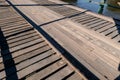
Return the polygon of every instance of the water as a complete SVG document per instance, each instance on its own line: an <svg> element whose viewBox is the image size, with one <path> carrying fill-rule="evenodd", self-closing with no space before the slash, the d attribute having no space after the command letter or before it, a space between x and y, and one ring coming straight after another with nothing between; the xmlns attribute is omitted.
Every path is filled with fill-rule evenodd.
<svg viewBox="0 0 120 80"><path fill-rule="evenodd" d="M118 19L120 19L120 9L109 7L107 5L104 1L105 0L61 0L67 2L72 3L77 6L81 8L87 9L93 12L101 14L112 17Z"/></svg>

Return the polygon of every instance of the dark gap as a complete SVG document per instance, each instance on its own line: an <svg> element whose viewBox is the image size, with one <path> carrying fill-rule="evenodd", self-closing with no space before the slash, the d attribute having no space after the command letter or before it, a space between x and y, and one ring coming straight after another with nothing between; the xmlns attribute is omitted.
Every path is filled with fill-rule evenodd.
<svg viewBox="0 0 120 80"><path fill-rule="evenodd" d="M40 80L45 80L49 77L53 75L61 70L67 66L67 64L61 67L55 71L51 73Z"/></svg>
<svg viewBox="0 0 120 80"><path fill-rule="evenodd" d="M28 26L28 24L25 23L20 23L20 24L14 23L15 25L12 25L10 24L9 26L6 27L2 27L2 29L5 29L4 31L9 31L9 30L18 29L22 27L21 25L24 25L23 27ZM18 26L17 28L16 26ZM11 28L9 29L9 27ZM6 29L8 29L6 30ZM16 24L17 24L17 25Z"/></svg>
<svg viewBox="0 0 120 80"><path fill-rule="evenodd" d="M19 70L18 71L22 70L30 66L35 64L48 58L52 56L56 55L56 53L53 53L41 59L40 60L33 63L29 65L28 65L25 67ZM63 58L58 58L61 59Z"/></svg>
<svg viewBox="0 0 120 80"><path fill-rule="evenodd" d="M2 29L5 31L16 29L22 27L19 25L23 24L29 26L25 23L21 23L21 20L20 22L16 22L10 23L0 24ZM1 23L3 23L2 21ZM22 21L23 21L23 20L22 19ZM9 24L9 25L8 26L8 24ZM17 26L19 27L16 27Z"/></svg>
<svg viewBox="0 0 120 80"><path fill-rule="evenodd" d="M114 26L111 27L106 29L100 32L101 33L102 33L110 29L116 27ZM106 27L107 27L107 26L106 25Z"/></svg>
<svg viewBox="0 0 120 80"><path fill-rule="evenodd" d="M88 18L90 17L83 17L85 18L80 18L74 21L80 23L86 21L90 19L95 19L92 17Z"/></svg>
<svg viewBox="0 0 120 80"><path fill-rule="evenodd" d="M22 28L18 30L17 30L10 32L12 31L3 33L6 34L11 34L13 32L13 35L15 31L15 33L18 32L22 31L31 27L25 26L27 27L21 26Z"/></svg>
<svg viewBox="0 0 120 80"><path fill-rule="evenodd" d="M10 23L7 21L8 23L3 23L3 22L1 22L2 24L0 24L2 28L2 29L9 29L11 27L11 28L15 28L15 26L20 26L21 23L19 25L19 22L16 21L16 22L11 22ZM10 21L14 21L10 19ZM22 23L22 24L25 24L25 23ZM4 22L6 22L6 20ZM22 21L23 21L23 20ZM21 22L21 21L20 22ZM8 25L9 24L9 25Z"/></svg>
<svg viewBox="0 0 120 80"><path fill-rule="evenodd" d="M41 55L51 50L51 49L44 51L40 53L29 58L27 59L30 59L36 57L36 56ZM51 55L56 54L55 52Z"/></svg>
<svg viewBox="0 0 120 80"><path fill-rule="evenodd" d="M75 21L79 23L80 23L85 21L89 19L89 17L86 17L82 19L79 19L79 21ZM95 19L93 18L95 17L91 18L91 19Z"/></svg>
<svg viewBox="0 0 120 80"><path fill-rule="evenodd" d="M66 80L74 74L76 73L74 72L71 73L63 78L62 80Z"/></svg>
<svg viewBox="0 0 120 80"><path fill-rule="evenodd" d="M29 54L29 52L31 52L31 51L28 52L24 53L18 56L14 57L14 59L23 55ZM44 53L50 50L51 50L51 48L47 50L40 53ZM19 64L19 63L24 61L28 59L26 59L24 60L16 63L14 64ZM33 51L38 50L38 49L43 47L44 46L38 48L34 50L32 50L33 53ZM41 54L39 53L35 55L34 56ZM7 58L6 61L11 59ZM47 45L43 45L45 46Z"/></svg>
<svg viewBox="0 0 120 80"><path fill-rule="evenodd" d="M5 26L7 24L17 22L24 20L25 19L21 18L21 16L16 17L12 18L8 19L10 18L6 19L4 19L9 21L7 22L6 23L3 19L3 21L0 21L0 25L1 25ZM15 20L10 20L13 19ZM4 21L5 23L2 22ZM16 18L17 18L17 19L16 20ZM3 24L4 24L5 25L3 25Z"/></svg>
<svg viewBox="0 0 120 80"><path fill-rule="evenodd" d="M30 34L34 34L35 33L36 35L36 32L32 31L34 32L28 31L27 33L27 30L25 34L23 31L23 33L16 35L15 36L11 38L11 37L6 40L10 40L15 39L20 37L29 35Z"/></svg>
<svg viewBox="0 0 120 80"><path fill-rule="evenodd" d="M57 62L61 60L61 58L58 59L46 65L35 71L26 76L19 80L22 80L26 78L27 77L31 76L31 75L40 71L44 69ZM40 80L42 80L41 78ZM44 78L43 80L45 80Z"/></svg>
<svg viewBox="0 0 120 80"><path fill-rule="evenodd" d="M110 39L113 39L118 36L120 35L118 34L114 36Z"/></svg>
<svg viewBox="0 0 120 80"><path fill-rule="evenodd" d="M10 44L14 43L25 40L33 37L38 36L41 40L41 36L40 38L37 34L35 35L34 36L32 32L32 35L23 39L20 39L16 41L8 43ZM23 37L25 36L20 36ZM29 35L30 35L30 34L29 33ZM27 35L26 34L26 36L27 36Z"/></svg>
<svg viewBox="0 0 120 80"><path fill-rule="evenodd" d="M102 25L102 24L106 24L107 22L108 21L104 22L103 22L92 27L90 29L98 27ZM104 27L103 25L102 27Z"/></svg>
<svg viewBox="0 0 120 80"><path fill-rule="evenodd" d="M40 39L39 37L34 39L32 39L32 36L31 38L32 40L29 40L29 39L25 41L18 44L19 43L13 42L16 43L15 45L9 44L13 46L10 46L10 48L11 48L24 44L35 40ZM21 41L22 41L22 40L21 39Z"/></svg>
<svg viewBox="0 0 120 80"><path fill-rule="evenodd" d="M88 22L89 24L86 23L85 24L87 24L87 26L90 26L94 24L99 23L100 21L103 21L99 19L96 19L89 22ZM92 21L93 21L93 22ZM95 21L95 22L94 22ZM92 23L91 22L92 22Z"/></svg>
<svg viewBox="0 0 120 80"><path fill-rule="evenodd" d="M18 56L14 57L15 58L19 57L25 54L25 55L31 53L29 52L33 52L39 49L40 48L42 48L48 46L47 43L46 45L39 47L31 51L29 51ZM49 50L52 48L48 49Z"/></svg>
<svg viewBox="0 0 120 80"><path fill-rule="evenodd" d="M51 56L55 54L50 54L52 55L47 56L44 58L38 61L26 66L23 68L19 70L16 71L18 72L28 67L41 61L45 59L50 57ZM8 78L12 76L17 72L13 71L12 71L14 67L12 66L11 68L10 66L7 70L9 71ZM13 78L12 80L14 80ZM11 79L10 78L10 80L11 80ZM15 80L16 80L16 79L15 78ZM17 78L17 80L18 80L18 79Z"/></svg>
<svg viewBox="0 0 120 80"><path fill-rule="evenodd" d="M115 31L117 30L114 30L106 34L104 35L107 36L111 34Z"/></svg>
<svg viewBox="0 0 120 80"><path fill-rule="evenodd" d="M105 27L110 24L106 24L106 25L100 27L94 30L96 31Z"/></svg>
<svg viewBox="0 0 120 80"><path fill-rule="evenodd" d="M18 49L14 51L10 52L13 53L22 49L24 49L35 45L41 43L45 41L40 41L42 42L38 42L34 44L24 47L20 49ZM7 55L8 55L8 54L6 50L2 51L5 52L4 56Z"/></svg>
<svg viewBox="0 0 120 80"><path fill-rule="evenodd" d="M17 32L13 34L6 36L6 38L10 38L9 37L17 35L28 31L34 30L34 28L29 28L27 29L26 29L20 32Z"/></svg>

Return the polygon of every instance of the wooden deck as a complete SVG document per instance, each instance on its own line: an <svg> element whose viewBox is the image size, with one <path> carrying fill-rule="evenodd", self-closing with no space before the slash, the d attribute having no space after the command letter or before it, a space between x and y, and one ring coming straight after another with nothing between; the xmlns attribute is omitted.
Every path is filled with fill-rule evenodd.
<svg viewBox="0 0 120 80"><path fill-rule="evenodd" d="M4 65L2 62L7 59L8 60L13 60L9 62L16 65L12 67L11 66L10 64L10 68L12 68L16 71L18 72L13 75L17 75L18 79L27 79L36 80L36 79L39 75L44 76L39 79L45 79L47 78L51 80L56 80L56 75L57 76L61 74L62 76L57 77L57 80L69 78L72 80L80 80L82 76L77 76L80 74L76 69L71 66L67 60L62 57L61 56L52 46L47 44L49 44L44 37L46 36L44 35L38 34L35 30L37 29L41 29L45 32L63 48L69 53L63 53L66 54L70 53L69 54L73 56L77 61L83 65L99 79L102 80L115 80L113 79L119 80L120 78L120 47L119 42L120 44L119 29L120 24L119 20L115 20L101 15L96 14L84 9L78 8L69 4L63 2L58 0L11 0L10 3L12 3L14 7L30 19L26 19L28 22L25 21L19 14L12 10L11 12L11 7L4 8L2 7L0 11L2 13L6 13L4 14L0 14L1 20L0 25L2 25L1 28L1 33L3 33L3 39L5 43L10 44L6 47L10 49L9 50L5 51L5 55L9 53L8 52L12 53L12 55L7 55L11 57L1 57L2 68L1 69L1 74L3 74L3 78L7 75L11 74L12 76L12 73L8 73L10 69L3 69ZM65 61L59 63L66 63L65 65L64 64L53 69L53 63L58 64L60 60ZM35 29L34 25L35 23L37 28ZM52 67L53 71L51 72L50 68L51 69ZM0 56L3 56L2 52ZM67 67L68 72L67 70L66 72L66 66ZM69 65L65 66L67 63L68 64ZM40 50L44 50L43 52ZM50 53L51 51L52 49L52 53ZM10 8L9 10L7 9ZM33 21L32 23L30 22ZM49 72L51 73L46 73ZM6 75L5 74L6 71Z"/></svg>
<svg viewBox="0 0 120 80"><path fill-rule="evenodd" d="M0 80L19 80L17 79L24 80L46 80L44 79L51 80L62 80L60 79L67 80L71 80L75 79L76 80L86 80L85 77L76 70L54 47L39 33L38 33L36 29L35 29L19 14L10 6L3 6L1 7L0 8ZM2 2L2 5L9 5L4 0L0 0L0 5Z"/></svg>

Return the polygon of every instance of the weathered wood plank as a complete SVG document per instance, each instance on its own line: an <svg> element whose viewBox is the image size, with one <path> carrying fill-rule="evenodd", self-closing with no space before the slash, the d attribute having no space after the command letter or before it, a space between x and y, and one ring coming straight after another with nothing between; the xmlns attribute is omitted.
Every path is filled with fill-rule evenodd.
<svg viewBox="0 0 120 80"><path fill-rule="evenodd" d="M5 34L9 34L16 31L16 32L22 30L26 29L24 28L29 28L30 27L29 24L20 24L22 25L18 25L18 29L17 27L11 30L6 31L2 32Z"/></svg>
<svg viewBox="0 0 120 80"><path fill-rule="evenodd" d="M58 55L54 55L52 56L47 58L36 63L32 65L27 67L28 68L24 68L24 69L19 71L18 73L17 71L18 77L18 79L20 79L26 76L35 71L44 67L45 66L50 65L48 64L52 63L57 60L61 59ZM13 75L8 78L12 79L13 76L14 78L14 75Z"/></svg>
<svg viewBox="0 0 120 80"><path fill-rule="evenodd" d="M36 39L36 40L31 41L21 45L11 48L9 50L11 53L25 48L32 46L32 45L40 43L44 41L45 40L40 39ZM2 53L3 51L4 55L8 54L8 50L3 50Z"/></svg>
<svg viewBox="0 0 120 80"><path fill-rule="evenodd" d="M23 25L27 25L28 23L22 20L19 20L21 21L10 23L5 25L1 25L2 31L13 30L11 29L19 28L20 24L22 26ZM17 27L16 28L16 26L17 26Z"/></svg>
<svg viewBox="0 0 120 80"><path fill-rule="evenodd" d="M41 45L43 46L39 45L41 47L36 47L36 49L29 51L28 52L23 54L19 54L19 56L13 56L15 64L17 64L31 58L35 56L43 53L47 51L51 50L51 52L52 52L51 48L47 45ZM2 63L0 63L0 71L4 69L4 64ZM7 58L7 55L6 57L6 61L11 59L12 58ZM12 64L11 66L13 66ZM53 51L53 53L54 53L54 52ZM12 55L13 55L13 54L12 53ZM14 57L15 57L15 58L14 59ZM5 61L5 60L4 59L4 61ZM9 67L10 67L10 66L9 65Z"/></svg>
<svg viewBox="0 0 120 80"><path fill-rule="evenodd" d="M67 64L67 63L62 60L59 61L49 66L43 70L40 71L35 73L35 74L32 75L27 78L26 80L39 80L43 78L44 78L52 73L53 73L61 68L68 65Z"/></svg>
<svg viewBox="0 0 120 80"><path fill-rule="evenodd" d="M84 80L84 79L79 77L80 75L75 73L74 74L66 79L67 80L75 80L73 79L78 80Z"/></svg>
<svg viewBox="0 0 120 80"><path fill-rule="evenodd" d="M13 39L7 40L8 45L9 44L12 43L26 39L30 39L29 38L34 36L38 36L35 32L34 33L21 36Z"/></svg>
<svg viewBox="0 0 120 80"><path fill-rule="evenodd" d="M24 44L31 41L38 39L39 39L41 38L37 35L38 36L32 36L28 39L21 40L13 43L11 44L9 44L9 48L15 47L20 45L23 44Z"/></svg>
<svg viewBox="0 0 120 80"><path fill-rule="evenodd" d="M47 45L45 42L41 42L43 43L39 43L30 47L22 49L22 50L17 51L13 53L12 54L12 58L14 58L18 56L23 55L30 52L34 51L34 50L44 46ZM5 55L6 59L5 57L4 61L11 59L10 57L7 57L7 55ZM2 61L2 56L0 59L1 59L0 64Z"/></svg>
<svg viewBox="0 0 120 80"><path fill-rule="evenodd" d="M29 31L24 32L20 34L15 35L7 38L7 39L5 40L10 41L14 39L17 39L18 37L18 39L22 37L23 36L27 36L33 33L33 34L37 33L33 30L29 30Z"/></svg>
<svg viewBox="0 0 120 80"><path fill-rule="evenodd" d="M57 80L55 79L61 80L65 77L73 72L73 70L68 66L66 66L66 67L56 73L46 79L49 80Z"/></svg>
<svg viewBox="0 0 120 80"><path fill-rule="evenodd" d="M24 61L18 64L18 65L16 65L16 69L17 69L17 71L23 72L25 68L29 68L29 67L36 69L38 68L39 69L39 66L37 66L38 64L40 64L41 61L44 61L44 58L48 57L54 54L52 52L49 52L49 51L45 52L44 54L41 54L37 56L26 60L26 61ZM13 71L11 71L13 69L13 67L7 68L7 71L10 71L7 75L9 76L10 75L16 72L15 71L13 72ZM0 77L2 79L2 78L5 78L7 76L5 75L5 71L0 72L1 76ZM31 67L31 66L36 65L35 67ZM18 72L18 76L20 76ZM45 59L45 61L48 59ZM42 66L45 66L42 64ZM29 72L30 70L26 72ZM22 75L25 76L25 75L21 74ZM12 78L10 78L11 80ZM44 63L47 64L47 63ZM37 67L35 68L35 67ZM31 71L33 71L31 70ZM58 58L58 57L57 58ZM55 58L56 59L56 58ZM36 65L37 64L37 65ZM25 73L25 72L24 72Z"/></svg>

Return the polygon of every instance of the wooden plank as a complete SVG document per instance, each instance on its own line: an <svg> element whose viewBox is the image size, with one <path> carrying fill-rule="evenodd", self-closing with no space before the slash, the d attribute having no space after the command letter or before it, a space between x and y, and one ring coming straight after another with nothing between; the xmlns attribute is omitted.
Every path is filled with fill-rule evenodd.
<svg viewBox="0 0 120 80"><path fill-rule="evenodd" d="M71 34L63 29L60 29L60 27L53 27L56 28L61 31L63 33L70 37L70 39L74 40L75 42L77 42L78 44L80 44L80 45L84 45L84 46L82 46L82 48L80 47L79 48L81 48L83 50L85 49L85 50L88 50L88 52L94 50L95 48L93 48L91 46L89 46L80 41L82 41L74 37L74 35L71 35L72 33ZM104 55L102 56L103 59L106 60L107 64L109 60L107 60L105 57L106 55ZM95 53L96 55L101 56L101 54L98 53L98 52ZM114 64L115 62L113 62L111 64ZM70 30L70 26L68 25ZM109 57L111 56L109 55ZM104 52L104 53L106 53ZM113 56L111 55L113 57ZM63 28L63 27L62 27ZM75 32L75 31L74 32ZM77 36L77 35L76 35ZM87 46L88 46L88 47ZM85 51L84 51L85 52ZM87 53L87 52L86 52ZM91 53L91 52L90 52ZM92 53L93 53L93 52ZM107 54L108 55L108 54ZM96 56L97 57L97 56ZM107 56L108 57L108 56ZM92 57L93 58L93 57ZM115 57L114 57L115 58ZM115 65L114 66L115 66Z"/></svg>
<svg viewBox="0 0 120 80"><path fill-rule="evenodd" d="M39 69L40 68L39 65L40 65L41 61L44 61L44 58L48 57L49 58L49 56L52 56L53 54L51 51L48 51L35 57L28 59L26 61L24 61L18 64L18 65L16 65L16 69L17 69L17 71L23 72L26 67L28 69L30 66L31 68L35 68L36 69L38 68ZM13 71L11 71L14 67L7 68L7 71L10 71L7 75L8 76L16 72L16 71L13 72ZM5 71L0 72L1 75L0 77L1 79L6 77ZM35 67L31 67L31 66L36 65ZM18 72L18 76L20 76ZM25 76L25 75L21 74L22 75ZM45 63L46 65L47 63ZM12 79L11 77L10 79ZM43 64L42 64L44 66ZM57 57L58 58L58 57ZM37 65L36 64L37 64ZM38 65L39 64L39 65ZM36 67L36 68L35 67ZM30 71L30 70L29 70ZM28 72L28 71L27 71Z"/></svg>
<svg viewBox="0 0 120 80"><path fill-rule="evenodd" d="M57 39L56 38L57 36L55 36L55 34L54 35L55 37L53 38L56 39L57 41L60 40L60 38L59 39L57 38ZM67 44L65 45L63 42L62 44L64 44L65 47L66 48L68 49L70 47L66 46ZM55 26L54 26L54 30L53 31L51 31L53 35L53 32L55 33ZM63 41L64 42L66 43L66 41L68 42L69 41L69 39L68 40L65 40ZM76 52L76 49L75 48L77 48L77 47L73 46L74 47L74 50ZM58 32L60 32L58 30L56 31L58 35ZM61 37L60 35L61 33L59 33L59 37ZM65 36L61 36L63 37L66 38ZM84 57L87 56L86 54ZM78 45L74 43L75 45ZM69 50L71 50L71 48ZM84 50L82 49L82 51ZM88 61L90 61L89 59ZM62 43L59 41L59 42ZM79 47L80 48L80 46ZM85 52L84 53L85 54ZM75 56L75 54L74 55ZM50 29L51 30L51 29ZM65 32L65 31L64 31ZM73 42L72 42L73 43ZM78 50L77 50L78 51ZM71 53L72 53L72 52ZM79 52L80 53L80 52ZM83 55L83 54L82 55ZM78 56L78 55L77 55ZM90 56L90 55L89 56ZM80 56L79 56L80 57ZM88 59L88 58L87 59Z"/></svg>
<svg viewBox="0 0 120 80"><path fill-rule="evenodd" d="M27 53L29 53L35 50L36 49L40 48L47 45L45 42L41 42L43 43L39 43L30 47L26 48L23 49L15 52L11 54L13 59L14 58L16 57ZM6 56L8 55L4 56L5 57L7 58L4 59L5 62L5 59L8 60L12 58L9 57ZM0 64L2 61L2 56L0 59L1 59Z"/></svg>
<svg viewBox="0 0 120 80"><path fill-rule="evenodd" d="M2 32L4 33L4 35L9 34L16 32L21 31L27 28L31 28L32 27L27 24L22 25L18 26L18 27L20 27L12 30Z"/></svg>
<svg viewBox="0 0 120 80"><path fill-rule="evenodd" d="M19 17L15 17L6 19L2 20L4 19L0 20L0 25L3 25L1 26L12 23L13 22L20 21L18 20L22 20L24 19L20 17L22 16L17 16ZM7 21L7 22L6 23L6 21Z"/></svg>
<svg viewBox="0 0 120 80"><path fill-rule="evenodd" d="M31 30L24 32L20 34L19 34L6 38L7 41L10 41L14 39L20 38L20 37L29 35L33 33L33 34L37 34L36 33L34 30Z"/></svg>
<svg viewBox="0 0 120 80"><path fill-rule="evenodd" d="M48 52L55 53L48 45L40 46L39 44L40 47L35 49L35 50L32 51L28 53L22 54L22 55L15 58L14 59L15 63L19 63L26 60L38 55L43 54L48 51Z"/></svg>
<svg viewBox="0 0 120 80"><path fill-rule="evenodd" d="M66 65L68 64L63 60L61 60L55 63L40 71L35 73L35 74L32 75L25 79L28 80L39 80L53 73Z"/></svg>
<svg viewBox="0 0 120 80"><path fill-rule="evenodd" d="M74 53L72 55L77 59L78 59L81 63L84 64L88 69L91 70L93 73L95 73L97 76L102 79L102 78L104 79L103 76L101 76L101 74L100 74L96 71L79 56L75 54L76 51L78 51L79 54L81 53L81 51L78 51L79 49L77 49L78 47L76 45L78 44L75 44L73 45L74 48L74 45L76 46L75 48L75 50L74 49L70 48L70 46L65 45L63 46L63 43L61 41L58 41L58 40L61 40L61 39L56 39L56 38L53 39L57 40L65 49L69 50L71 53ZM68 42L69 41L71 43L71 41L69 41L70 39L67 40L63 42L66 42L67 41ZM59 31L56 31L58 35L59 34ZM62 36L62 37L67 38L67 36ZM50 36L55 36L55 34ZM61 37L61 34L58 36ZM55 30L51 32L55 32ZM50 35L51 33L49 32ZM69 47L70 49L68 49ZM57 35L56 35L57 38ZM72 42L73 43L73 42ZM73 50L74 50L74 51ZM75 51L75 52L74 51ZM74 55L73 55L74 54Z"/></svg>
<svg viewBox="0 0 120 80"><path fill-rule="evenodd" d="M79 14L78 16L71 17L72 22L73 21L77 21L77 19L81 19L85 17L86 17L90 16L84 13L81 13L83 14Z"/></svg>
<svg viewBox="0 0 120 80"><path fill-rule="evenodd" d="M98 19L97 20L89 22L89 23L84 24L84 25L89 26L100 22L104 20Z"/></svg>
<svg viewBox="0 0 120 80"><path fill-rule="evenodd" d="M0 20L4 19L3 20L6 18L10 18L15 16L19 16L18 15L17 13L11 13L7 12L9 13L1 13L4 14L0 16Z"/></svg>
<svg viewBox="0 0 120 80"><path fill-rule="evenodd" d="M96 31L102 28L111 24L111 22L105 22L104 24L91 28L94 29Z"/></svg>
<svg viewBox="0 0 120 80"><path fill-rule="evenodd" d="M35 44L43 42L45 40L39 39L35 40L34 40L21 45L11 48L9 50L11 53L25 48L28 47L29 47ZM2 53L3 51L4 55L8 54L8 50L3 50Z"/></svg>
<svg viewBox="0 0 120 80"><path fill-rule="evenodd" d="M12 43L23 40L27 39L34 36L38 36L38 33L37 35L34 31L34 33L21 36L13 39L7 40L8 45L9 44ZM39 35L39 37L40 37L40 36Z"/></svg>
<svg viewBox="0 0 120 80"><path fill-rule="evenodd" d="M116 27L111 27L113 28L110 28L106 30L103 32L101 33L104 34L106 36L110 34L115 31L116 31Z"/></svg>
<svg viewBox="0 0 120 80"><path fill-rule="evenodd" d="M116 41L119 42L120 42L120 35L118 35L114 38L112 39ZM119 57L120 57L120 56L119 55Z"/></svg>
<svg viewBox="0 0 120 80"><path fill-rule="evenodd" d="M28 24L28 23L22 20L19 20L21 21L10 23L5 25L1 25L2 31L13 30L11 29L19 28L20 24L21 26L27 24Z"/></svg>
<svg viewBox="0 0 120 80"><path fill-rule="evenodd" d="M104 31L110 28L114 27L114 24L109 24L111 25L108 25L96 31L102 33Z"/></svg>
<svg viewBox="0 0 120 80"><path fill-rule="evenodd" d="M30 58L43 53L52 49L46 45L41 46L42 45L38 45L41 47L37 47L36 49L26 52L28 53L21 54L17 57L13 56L13 57L15 64L17 64L24 61L28 59L30 59ZM4 69L4 65L1 61L0 66L0 71ZM7 57L6 55L6 60L3 61L11 60L10 59L12 58L7 58ZM11 66L13 66L12 64ZM51 52L52 52L52 51L51 50ZM53 51L53 53L54 53L54 52ZM12 55L13 55L13 54L12 53ZM14 59L14 57L15 57L15 58Z"/></svg>
<svg viewBox="0 0 120 80"><path fill-rule="evenodd" d="M119 35L119 33L117 29L116 31L115 31L108 35L107 36L112 39L118 35Z"/></svg>
<svg viewBox="0 0 120 80"><path fill-rule="evenodd" d="M26 31L32 30L34 28L28 27L24 28L26 29L22 29L8 34L4 34L5 37L11 37L11 36L19 34Z"/></svg>
<svg viewBox="0 0 120 80"><path fill-rule="evenodd" d="M37 70L43 68L43 67L48 65L53 62L60 59L61 58L57 55L53 55L53 56L47 58L41 61L40 61L37 63L27 67L28 68L24 68L24 69L19 71L18 73L17 71L18 77L18 79L20 79L24 77ZM13 75L8 78L12 79L13 76L14 78L14 75Z"/></svg>
<svg viewBox="0 0 120 80"><path fill-rule="evenodd" d="M28 39L22 40L9 44L9 48L15 47L20 45L23 44L24 44L28 42L38 39L40 39L40 37L38 36L33 36Z"/></svg>
<svg viewBox="0 0 120 80"><path fill-rule="evenodd" d="M78 19L74 21L79 23L85 21L89 19L92 19L96 17L90 16L86 16L85 18L85 15L82 19L81 17Z"/></svg>
<svg viewBox="0 0 120 80"><path fill-rule="evenodd" d="M95 24L89 25L88 28L91 29L100 25L104 24L104 23L108 21L101 21Z"/></svg>
<svg viewBox="0 0 120 80"><path fill-rule="evenodd" d="M92 22L98 20L98 18L94 17L96 18L89 18L85 20L80 22L80 23L84 25L84 24Z"/></svg>
<svg viewBox="0 0 120 80"><path fill-rule="evenodd" d="M84 80L84 78L80 77L80 75L76 73L74 73L74 74L66 79L67 80L75 80L73 79L78 80Z"/></svg>
<svg viewBox="0 0 120 80"><path fill-rule="evenodd" d="M17 17L21 17L17 15L15 16L16 15L4 18L2 18L1 17L0 22L4 22L4 21L12 19L16 17ZM16 18L16 19L17 19L18 18Z"/></svg>
<svg viewBox="0 0 120 80"><path fill-rule="evenodd" d="M66 66L66 67L54 74L47 78L47 80L57 80L55 79L61 80L65 77L73 72L73 70L68 66Z"/></svg>

